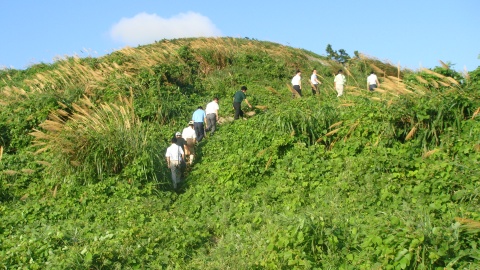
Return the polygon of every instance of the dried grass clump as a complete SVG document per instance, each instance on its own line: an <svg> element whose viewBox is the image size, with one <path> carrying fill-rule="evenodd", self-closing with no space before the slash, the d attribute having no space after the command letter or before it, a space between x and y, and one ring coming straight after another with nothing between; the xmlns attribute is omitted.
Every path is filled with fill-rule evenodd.
<svg viewBox="0 0 480 270"><path fill-rule="evenodd" d="M9 86L7 85L0 90L0 105L5 105L5 106L12 102L18 102L24 100L28 98L28 94L27 93L24 89L16 87L17 86Z"/></svg>
<svg viewBox="0 0 480 270"><path fill-rule="evenodd" d="M434 76L440 79L443 79L447 77L439 73L433 71L429 69L423 68L422 67L421 71Z"/></svg>
<svg viewBox="0 0 480 270"><path fill-rule="evenodd" d="M441 74L428 69L424 69L426 68L420 70L425 73L426 73L435 77L438 79L438 83L446 87L450 87L453 85L458 86L460 85L458 81L457 82L454 78L447 76L445 76ZM432 79L430 82L434 87L438 88L438 85L436 81Z"/></svg>
<svg viewBox="0 0 480 270"><path fill-rule="evenodd" d="M430 90L425 87L426 86L420 85L416 84L418 85L412 86L412 90L413 89L415 93L422 95L424 95L428 92L430 92Z"/></svg>
<svg viewBox="0 0 480 270"><path fill-rule="evenodd" d="M453 78L451 77L446 77L446 81L447 79L450 83L455 85L458 86L461 84Z"/></svg>
<svg viewBox="0 0 480 270"><path fill-rule="evenodd" d="M478 152L480 152L480 144L476 144L474 147L474 149Z"/></svg>
<svg viewBox="0 0 480 270"><path fill-rule="evenodd" d="M375 72L380 75L385 75L385 71L381 69L372 63L369 64L369 65L372 69Z"/></svg>
<svg viewBox="0 0 480 270"><path fill-rule="evenodd" d="M18 174L18 171L12 170L4 170L3 173L7 175L11 175L10 176Z"/></svg>
<svg viewBox="0 0 480 270"><path fill-rule="evenodd" d="M461 224L462 224L463 228L470 231L477 232L480 230L480 222L471 219L456 217L455 216L455 220Z"/></svg>
<svg viewBox="0 0 480 270"><path fill-rule="evenodd" d="M386 93L389 92L385 90L380 88L377 88L373 91L380 93L383 93L381 94Z"/></svg>
<svg viewBox="0 0 480 270"><path fill-rule="evenodd" d="M430 83L425 79L422 77L418 75L415 75L416 80L421 83L427 85Z"/></svg>
<svg viewBox="0 0 480 270"><path fill-rule="evenodd" d="M44 161L36 161L36 163L44 166L48 167L52 165L50 162Z"/></svg>
<svg viewBox="0 0 480 270"><path fill-rule="evenodd" d="M300 98L300 96L298 92L294 89L290 83L287 83L286 85L289 90L294 96L296 98Z"/></svg>
<svg viewBox="0 0 480 270"><path fill-rule="evenodd" d="M429 151L428 151L423 154L422 156L423 158L427 158L432 155L439 151L439 149L434 149Z"/></svg>
<svg viewBox="0 0 480 270"><path fill-rule="evenodd" d="M345 134L344 141L345 141L349 138L352 133L357 127L359 124L358 120L357 122L356 122L350 126L350 128L346 135Z"/></svg>
<svg viewBox="0 0 480 270"><path fill-rule="evenodd" d="M439 88L439 84L436 80L432 79L430 79L430 84L435 88Z"/></svg>
<svg viewBox="0 0 480 270"><path fill-rule="evenodd" d="M325 134L326 138L327 137L331 136L337 133L340 129L341 128L337 128L337 129L331 131Z"/></svg>
<svg viewBox="0 0 480 270"><path fill-rule="evenodd" d="M268 86L267 85L266 89L271 92L277 95L280 95L280 93L272 87Z"/></svg>
<svg viewBox="0 0 480 270"><path fill-rule="evenodd" d="M470 75L466 67L467 66L464 66L464 70L462 72L463 77L468 81L469 79L470 81Z"/></svg>
<svg viewBox="0 0 480 270"><path fill-rule="evenodd" d="M331 129L335 127L340 126L343 122L344 121L340 121L338 122L337 122L331 125L328 129Z"/></svg>
<svg viewBox="0 0 480 270"><path fill-rule="evenodd" d="M407 89L407 87L403 82L403 81L397 78L392 76L389 76L385 78L383 83L381 85L383 90L384 88L389 93L394 95L403 94L413 94L415 93Z"/></svg>
<svg viewBox="0 0 480 270"><path fill-rule="evenodd" d="M267 162L265 166L265 170L267 170L270 166L272 162L273 156L274 155L271 155Z"/></svg>
<svg viewBox="0 0 480 270"><path fill-rule="evenodd" d="M255 108L262 110L264 110L268 109L268 106L262 105L256 105Z"/></svg>
<svg viewBox="0 0 480 270"><path fill-rule="evenodd" d="M387 107L389 107L393 105L394 103L394 102L391 98L387 103Z"/></svg>
<svg viewBox="0 0 480 270"><path fill-rule="evenodd" d="M452 86L448 83L442 81L438 81L438 83L444 87L449 87Z"/></svg>
<svg viewBox="0 0 480 270"><path fill-rule="evenodd" d="M22 169L21 172L25 174L28 174L29 175L34 173L35 171L36 170L28 169Z"/></svg>
<svg viewBox="0 0 480 270"><path fill-rule="evenodd" d="M442 66L444 68L448 70L449 68L450 70L450 66L445 63L441 60L439 60L439 62Z"/></svg>
<svg viewBox="0 0 480 270"><path fill-rule="evenodd" d="M478 109L473 113L472 118L473 120L476 116L477 118L477 116L480 112L480 107L478 107Z"/></svg>
<svg viewBox="0 0 480 270"><path fill-rule="evenodd" d="M267 151L269 149L267 148L260 150L257 154L256 156L259 157L263 156Z"/></svg>
<svg viewBox="0 0 480 270"><path fill-rule="evenodd" d="M414 134L415 135L417 131L417 125L413 126L412 128L405 138L406 142L407 141L413 138Z"/></svg>

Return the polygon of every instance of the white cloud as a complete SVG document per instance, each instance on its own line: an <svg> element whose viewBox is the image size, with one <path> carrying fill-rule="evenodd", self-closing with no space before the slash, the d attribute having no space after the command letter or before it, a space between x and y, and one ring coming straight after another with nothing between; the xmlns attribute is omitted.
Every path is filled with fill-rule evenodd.
<svg viewBox="0 0 480 270"><path fill-rule="evenodd" d="M156 40L189 37L206 37L221 36L220 30L211 22L209 18L194 12L188 12L179 14L170 18L163 18L155 14L140 13L131 18L123 18L111 28L110 35L114 40L119 41L132 46L140 45L152 43Z"/></svg>

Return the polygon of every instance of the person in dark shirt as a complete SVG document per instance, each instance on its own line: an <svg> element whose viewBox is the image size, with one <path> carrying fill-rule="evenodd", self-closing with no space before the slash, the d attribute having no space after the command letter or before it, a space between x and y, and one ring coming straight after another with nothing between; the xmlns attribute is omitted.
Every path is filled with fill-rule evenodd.
<svg viewBox="0 0 480 270"><path fill-rule="evenodd" d="M243 112L241 109L241 104L244 99L245 101L250 108L252 108L252 107L246 98L246 94L247 88L246 86L242 86L240 90L235 93L233 99L233 107L235 111L234 119L236 120L240 117L239 116L243 118Z"/></svg>
<svg viewBox="0 0 480 270"><path fill-rule="evenodd" d="M185 150L186 141L183 137L182 139L182 134L180 132L176 132L175 136L176 140L176 144L181 147L184 152Z"/></svg>
<svg viewBox="0 0 480 270"><path fill-rule="evenodd" d="M176 132L175 137L174 137L176 141L175 144L181 148L183 152L184 154L185 152L185 147L187 143L187 141L183 138L181 133L180 132ZM184 174L186 167L186 165L185 154L183 159L179 162L179 166L180 170L179 171L181 179L183 179Z"/></svg>

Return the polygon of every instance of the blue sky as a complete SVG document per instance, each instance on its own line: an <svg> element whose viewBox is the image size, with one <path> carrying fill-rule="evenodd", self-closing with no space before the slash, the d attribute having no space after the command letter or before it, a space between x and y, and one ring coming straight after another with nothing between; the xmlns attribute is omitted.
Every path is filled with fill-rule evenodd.
<svg viewBox="0 0 480 270"><path fill-rule="evenodd" d="M128 46L134 47L167 38L210 36L246 37L275 42L312 51L324 56L327 44L331 44L334 50L343 49L352 56L355 50L373 57L415 70L421 67L431 68L440 65L439 60L455 64L455 70L473 70L480 66L480 31L479 0L459 0L455 1L437 0L370 0L318 1L303 0L295 1L245 0L241 1L199 0L130 0L82 0L1 0L0 5L0 68L10 68L23 69L35 63L50 63L65 56L98 57Z"/></svg>

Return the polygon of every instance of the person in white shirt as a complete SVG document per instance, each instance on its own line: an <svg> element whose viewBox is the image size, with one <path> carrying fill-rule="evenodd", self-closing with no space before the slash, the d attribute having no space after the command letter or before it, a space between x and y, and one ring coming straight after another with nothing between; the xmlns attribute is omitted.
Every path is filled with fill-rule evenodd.
<svg viewBox="0 0 480 270"><path fill-rule="evenodd" d="M206 131L210 131L210 135L213 135L216 129L216 123L218 120L218 109L219 111L218 98L216 97L209 103L208 103L205 110L207 123Z"/></svg>
<svg viewBox="0 0 480 270"><path fill-rule="evenodd" d="M376 75L372 70L371 73L367 78L367 89L370 91L374 91L374 89L380 86L380 84Z"/></svg>
<svg viewBox="0 0 480 270"><path fill-rule="evenodd" d="M343 95L344 85L346 83L346 79L344 75L342 70L339 70L336 76L335 75L334 84L335 89L337 92L337 97L339 97Z"/></svg>
<svg viewBox="0 0 480 270"><path fill-rule="evenodd" d="M188 163L191 165L193 162L195 152L196 134L194 128L194 123L195 122L191 121L188 124L189 126L183 129L182 134L182 138L186 140L186 144L184 145L185 151L185 156L189 156Z"/></svg>
<svg viewBox="0 0 480 270"><path fill-rule="evenodd" d="M167 148L165 156L166 158L168 168L171 170L171 174L173 186L174 189L177 189L178 185L182 180L182 163L184 160L184 153L181 147L176 144L176 138L172 138L171 141L171 145Z"/></svg>
<svg viewBox="0 0 480 270"><path fill-rule="evenodd" d="M301 84L301 72L302 71L298 70L296 71L296 75L292 78L291 83L293 87L293 89L297 92L300 97L302 96L301 89L302 89ZM295 97L295 93L293 93L293 97Z"/></svg>
<svg viewBox="0 0 480 270"><path fill-rule="evenodd" d="M312 94L315 95L318 93L319 93L319 88L318 88L321 83L318 79L317 77L317 73L316 69L313 69L312 74L310 80L310 82L312 86Z"/></svg>

